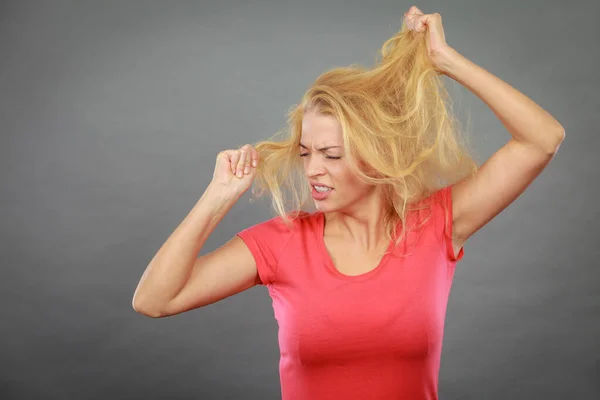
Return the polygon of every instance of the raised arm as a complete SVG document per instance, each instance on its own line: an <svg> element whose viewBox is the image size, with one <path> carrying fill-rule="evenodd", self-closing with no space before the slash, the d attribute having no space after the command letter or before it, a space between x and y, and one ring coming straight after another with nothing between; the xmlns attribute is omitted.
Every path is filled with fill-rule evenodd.
<svg viewBox="0 0 600 400"><path fill-rule="evenodd" d="M200 199L151 260L143 274L134 294L132 304L136 311L147 316L157 318L176 314L212 303L254 286L258 279L256 264L250 251L239 237L235 237L219 248L200 257L197 256L209 236L239 198L250 186L255 174L255 167L258 161L256 151L247 145L238 150L230 150L219 153L213 179ZM241 177L235 175L241 170Z"/></svg>

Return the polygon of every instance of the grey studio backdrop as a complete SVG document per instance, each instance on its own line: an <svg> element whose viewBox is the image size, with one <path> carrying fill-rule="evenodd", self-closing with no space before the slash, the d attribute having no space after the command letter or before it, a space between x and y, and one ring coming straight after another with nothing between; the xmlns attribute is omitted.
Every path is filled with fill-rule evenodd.
<svg viewBox="0 0 600 400"><path fill-rule="evenodd" d="M0 2L0 85L2 273L0 280L0 399L278 399L279 393L277 327L267 289L260 286L201 309L163 319L152 319L136 313L131 307L132 294L148 262L197 201L211 180L217 152L270 136L285 125L285 112L323 70L354 63L371 66L382 43L399 29L402 16L412 3L395 1L15 1ZM552 163L520 198L467 242L464 259L458 264L448 305L439 387L441 399L599 399L600 284L598 208L600 197L598 44L600 7L597 1L437 1L414 3L425 12L441 12L449 45L520 90L554 115L566 129L566 139ZM481 163L510 139L507 132L486 105L461 86L444 77ZM208 240L201 254L215 249L244 228L274 216L266 199L251 205L248 194L239 201Z"/></svg>

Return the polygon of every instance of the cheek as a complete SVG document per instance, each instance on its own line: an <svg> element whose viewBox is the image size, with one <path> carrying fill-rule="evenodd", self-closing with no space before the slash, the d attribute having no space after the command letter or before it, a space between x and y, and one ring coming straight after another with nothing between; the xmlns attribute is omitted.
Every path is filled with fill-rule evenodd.
<svg viewBox="0 0 600 400"><path fill-rule="evenodd" d="M353 172L346 166L336 168L335 167L331 170L331 174L334 179L339 183L343 183L345 188L352 188L354 189L359 188L364 185Z"/></svg>

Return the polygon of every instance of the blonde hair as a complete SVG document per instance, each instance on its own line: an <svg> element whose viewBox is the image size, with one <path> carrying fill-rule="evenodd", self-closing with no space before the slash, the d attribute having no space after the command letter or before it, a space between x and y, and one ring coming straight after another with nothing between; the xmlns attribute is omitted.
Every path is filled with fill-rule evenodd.
<svg viewBox="0 0 600 400"><path fill-rule="evenodd" d="M413 32L404 27L382 45L375 68L368 69L356 64L332 69L321 74L303 96L300 103L289 109L287 126L268 140L253 144L260 156L252 193L259 198L266 191L270 192L274 209L290 228L292 224L290 219L306 213L302 211L310 197L310 187L305 179L299 148L304 114L311 111L334 117L341 126L346 157L352 170L364 181L376 185L383 185L383 192L390 207L385 216L386 235L398 244L405 232L408 206L416 203L448 184L476 172L477 165L467 149L466 137L460 134L458 121L451 113L449 97L439 74L431 63L427 53L426 34ZM402 221L402 233L396 237L396 225Z"/></svg>

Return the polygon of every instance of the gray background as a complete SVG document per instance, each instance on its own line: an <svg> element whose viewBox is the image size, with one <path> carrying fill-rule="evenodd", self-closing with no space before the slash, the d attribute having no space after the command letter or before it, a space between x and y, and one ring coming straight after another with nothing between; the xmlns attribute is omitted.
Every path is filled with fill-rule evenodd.
<svg viewBox="0 0 600 400"><path fill-rule="evenodd" d="M132 294L148 262L193 206L211 180L217 151L268 137L285 124L285 112L320 73L332 67L358 63L372 67L379 46L399 29L402 16L412 3L393 1L87 1L11 1L0 2L0 142L2 275L0 279L0 399L125 399L278 398L279 392L277 328L267 290L259 286L202 309L163 319L151 319L135 313L131 306ZM440 375L440 399L591 399L600 396L599 203L600 199L598 65L600 61L598 17L600 9L597 1L437 1L416 3L425 12L441 12L449 45L525 93L554 115L566 127L567 138L549 167L518 200L470 239L458 267L449 302ZM509 140L509 135L486 105L463 87L447 79L458 112L472 136L480 163ZM242 229L272 216L267 201L249 204L247 195L235 206L211 236L201 254L216 248Z"/></svg>

